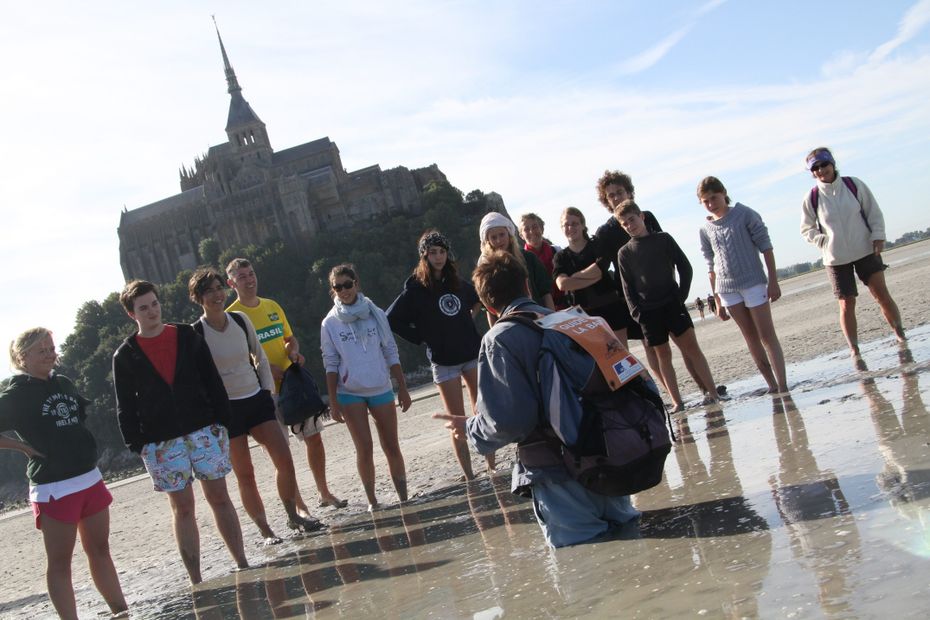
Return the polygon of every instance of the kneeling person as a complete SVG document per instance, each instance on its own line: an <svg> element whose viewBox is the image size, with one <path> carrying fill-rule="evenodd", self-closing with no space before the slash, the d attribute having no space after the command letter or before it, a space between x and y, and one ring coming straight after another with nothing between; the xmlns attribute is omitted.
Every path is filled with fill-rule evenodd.
<svg viewBox="0 0 930 620"><path fill-rule="evenodd" d="M138 333L127 338L114 353L113 367L118 423L127 448L140 455L157 491L166 492L172 509L175 536L181 556L192 583L201 583L199 533L196 520L194 495L190 481L196 476L214 515L218 531L239 568L248 568L238 516L228 494L225 477L231 470L227 429L230 423L230 406L224 386L205 341L188 325L163 323L156 287L150 282L138 280L126 284L119 301L138 327Z"/></svg>
<svg viewBox="0 0 930 620"><path fill-rule="evenodd" d="M513 322L497 322L483 338L479 355L477 416L467 419L435 414L457 433L465 435L480 454L488 454L509 444L532 441L540 434L540 387L536 373L541 337L528 327ZM614 526L636 519L641 515L632 505L628 496L609 497L593 493L571 478L563 465L530 469L518 460L514 466L512 489L529 487L532 494L536 516L548 543L554 547L572 545L596 538ZM536 304L526 296L526 269L510 254L498 251L488 255L480 262L473 275L473 282L482 303L499 318L518 310L547 314L552 312Z"/></svg>

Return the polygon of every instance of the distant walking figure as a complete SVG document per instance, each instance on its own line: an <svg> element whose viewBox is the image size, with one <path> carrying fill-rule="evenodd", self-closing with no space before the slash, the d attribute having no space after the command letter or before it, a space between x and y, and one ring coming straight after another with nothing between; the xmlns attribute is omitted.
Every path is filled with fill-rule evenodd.
<svg viewBox="0 0 930 620"><path fill-rule="evenodd" d="M698 310L702 322L705 318L705 303L701 297L697 297L695 300L695 305Z"/></svg>
<svg viewBox="0 0 930 620"><path fill-rule="evenodd" d="M883 315L899 342L904 342L906 338L899 310L887 287L883 271L886 267L880 257L886 240L883 215L871 191L863 181L854 177L841 177L831 150L819 146L806 156L806 164L817 183L803 199L800 231L805 240L819 248L839 303L840 324L854 360L859 361L859 347L855 309L858 292L854 275L867 287L879 306Z"/></svg>

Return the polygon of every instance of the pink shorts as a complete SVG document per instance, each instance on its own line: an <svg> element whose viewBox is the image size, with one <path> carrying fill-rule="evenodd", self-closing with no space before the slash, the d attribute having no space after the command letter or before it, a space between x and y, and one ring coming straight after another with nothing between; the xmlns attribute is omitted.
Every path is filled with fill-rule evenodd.
<svg viewBox="0 0 930 620"><path fill-rule="evenodd" d="M36 529L41 529L41 516L45 515L57 521L74 524L107 508L112 502L112 497L103 480L100 481L88 488L59 498L52 498L47 502L32 502L33 511Z"/></svg>

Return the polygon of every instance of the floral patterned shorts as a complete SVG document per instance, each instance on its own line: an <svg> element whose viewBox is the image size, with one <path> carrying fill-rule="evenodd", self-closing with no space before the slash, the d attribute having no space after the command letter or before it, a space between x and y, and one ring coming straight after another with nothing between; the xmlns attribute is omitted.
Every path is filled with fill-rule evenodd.
<svg viewBox="0 0 930 620"><path fill-rule="evenodd" d="M144 445L140 453L146 469L153 481L155 491L173 492L185 489L194 476L200 480L213 480L225 477L231 470L229 455L229 441L226 428L218 424L214 424L182 436L161 442L155 442Z"/></svg>

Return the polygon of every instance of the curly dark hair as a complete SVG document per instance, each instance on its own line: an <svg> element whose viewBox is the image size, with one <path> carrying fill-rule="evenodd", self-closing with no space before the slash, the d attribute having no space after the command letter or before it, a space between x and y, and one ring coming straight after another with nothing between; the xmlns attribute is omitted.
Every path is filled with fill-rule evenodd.
<svg viewBox="0 0 930 620"><path fill-rule="evenodd" d="M605 170L604 174L597 180L596 188L600 203L607 208L611 208L606 195L606 187L612 184L617 184L623 186L632 199L636 193L630 176L618 170Z"/></svg>

